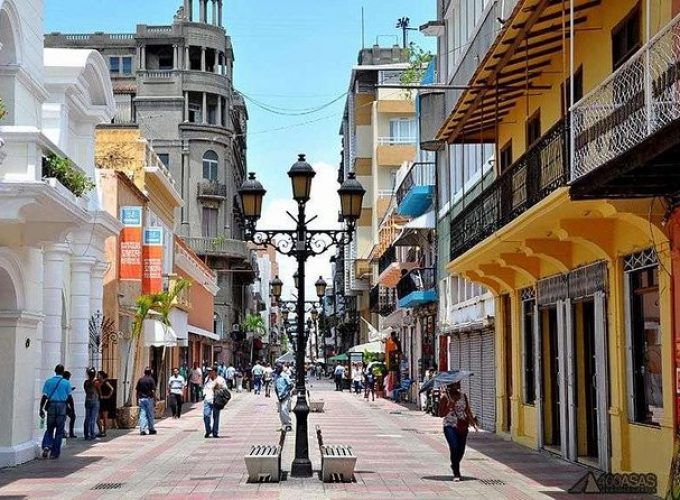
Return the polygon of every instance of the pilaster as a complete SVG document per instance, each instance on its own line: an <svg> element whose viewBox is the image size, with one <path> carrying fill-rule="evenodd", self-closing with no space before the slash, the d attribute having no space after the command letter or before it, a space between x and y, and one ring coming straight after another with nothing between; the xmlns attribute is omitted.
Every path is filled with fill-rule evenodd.
<svg viewBox="0 0 680 500"><path fill-rule="evenodd" d="M65 318L63 318L64 310L63 299L65 264L70 252L69 246L65 243L57 243L44 246L43 251L43 310L44 314L42 346L42 357L40 378L44 379L50 376L55 366L63 361L64 343L63 327Z"/></svg>

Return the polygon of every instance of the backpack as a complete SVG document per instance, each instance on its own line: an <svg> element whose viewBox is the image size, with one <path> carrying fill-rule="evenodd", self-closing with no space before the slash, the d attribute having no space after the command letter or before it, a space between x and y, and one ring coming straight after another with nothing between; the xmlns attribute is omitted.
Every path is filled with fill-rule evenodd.
<svg viewBox="0 0 680 500"><path fill-rule="evenodd" d="M213 406L219 409L223 409L225 407L232 397L230 392L226 387L222 387L214 390Z"/></svg>

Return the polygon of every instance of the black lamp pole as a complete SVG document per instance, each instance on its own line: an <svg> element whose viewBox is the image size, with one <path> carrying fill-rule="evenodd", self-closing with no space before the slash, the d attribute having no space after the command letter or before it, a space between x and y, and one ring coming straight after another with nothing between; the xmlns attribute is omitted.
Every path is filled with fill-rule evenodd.
<svg viewBox="0 0 680 500"><path fill-rule="evenodd" d="M334 245L345 245L351 242L355 224L361 213L362 202L365 191L352 172L338 190L341 203L341 213L346 224L345 230L311 230L306 227L314 218L307 220L305 211L306 205L310 198L311 182L316 172L305 160L305 155L301 154L288 173L292 183L293 197L298 204L298 217L288 214L296 223L295 230L256 230L256 224L261 215L262 200L266 192L252 172L239 190L243 207L245 222L244 239L261 246L270 245L283 255L295 256L297 263L297 280L298 294L296 306L297 318L296 380L297 402L294 411L296 418L296 437L295 456L291 468L291 475L295 477L312 477L312 466L309 458L308 429L307 422L309 411L306 395L305 378L305 349L307 338L304 321L305 309L305 265L308 258L321 254Z"/></svg>

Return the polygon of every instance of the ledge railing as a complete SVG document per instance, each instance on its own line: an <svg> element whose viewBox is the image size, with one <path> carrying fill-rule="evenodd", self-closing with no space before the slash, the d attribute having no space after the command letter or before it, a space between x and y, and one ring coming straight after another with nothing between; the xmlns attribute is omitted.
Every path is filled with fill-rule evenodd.
<svg viewBox="0 0 680 500"><path fill-rule="evenodd" d="M401 203L412 187L417 186L435 186L435 164L433 163L415 162L412 166L402 181L397 191L397 205L401 204Z"/></svg>
<svg viewBox="0 0 680 500"><path fill-rule="evenodd" d="M627 61L599 85L572 107L571 114L574 149L574 158L570 180L575 181L613 160L635 147L667 125L680 118L680 16L677 16Z"/></svg>
<svg viewBox="0 0 680 500"><path fill-rule="evenodd" d="M450 258L453 260L507 224L558 188L567 184L568 170L568 150L567 146L568 128L565 120L560 120L487 188L467 206L451 221L450 244Z"/></svg>

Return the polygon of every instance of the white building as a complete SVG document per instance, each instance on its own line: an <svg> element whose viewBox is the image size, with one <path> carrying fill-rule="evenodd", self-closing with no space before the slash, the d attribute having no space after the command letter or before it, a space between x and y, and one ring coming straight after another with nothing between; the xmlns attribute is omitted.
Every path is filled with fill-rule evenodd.
<svg viewBox="0 0 680 500"><path fill-rule="evenodd" d="M14 465L35 458L40 432L37 428L38 405L44 379L50 375L56 364L62 363L73 373L74 397L82 421L84 397L82 387L89 358L89 339L88 326L91 315L102 308L102 278L108 265L104 258L104 240L120 230L119 221L99 209L99 202L94 191L79 197L73 193L78 187L66 180L45 179L44 164L51 155L67 159L78 174L94 179L94 129L96 124L109 121L115 109L107 67L99 53L86 50L43 49L43 2L39 0L0 0L0 93L8 114L0 122L0 196L0 390L4 400L0 412L0 466Z"/></svg>

